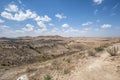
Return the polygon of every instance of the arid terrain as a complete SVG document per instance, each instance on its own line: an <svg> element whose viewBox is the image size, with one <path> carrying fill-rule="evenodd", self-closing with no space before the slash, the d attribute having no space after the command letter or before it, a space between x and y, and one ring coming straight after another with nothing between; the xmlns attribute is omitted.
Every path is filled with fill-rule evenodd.
<svg viewBox="0 0 120 80"><path fill-rule="evenodd" d="M0 38L0 80L120 80L120 38L102 38L82 37L71 37L51 36L43 36L33 37L25 36L27 37L9 38Z"/></svg>

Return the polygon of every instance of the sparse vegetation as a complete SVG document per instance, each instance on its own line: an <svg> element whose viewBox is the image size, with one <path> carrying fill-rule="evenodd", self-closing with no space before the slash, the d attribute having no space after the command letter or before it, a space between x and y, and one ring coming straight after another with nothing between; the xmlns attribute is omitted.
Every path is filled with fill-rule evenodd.
<svg viewBox="0 0 120 80"><path fill-rule="evenodd" d="M108 48L106 51L112 56L116 56L118 52L119 48L117 47L110 47L112 48Z"/></svg>
<svg viewBox="0 0 120 80"><path fill-rule="evenodd" d="M101 45L100 47L96 47L95 50L97 52L103 51L104 49Z"/></svg>
<svg viewBox="0 0 120 80"><path fill-rule="evenodd" d="M50 75L46 75L44 78L44 80L52 80L51 76Z"/></svg>

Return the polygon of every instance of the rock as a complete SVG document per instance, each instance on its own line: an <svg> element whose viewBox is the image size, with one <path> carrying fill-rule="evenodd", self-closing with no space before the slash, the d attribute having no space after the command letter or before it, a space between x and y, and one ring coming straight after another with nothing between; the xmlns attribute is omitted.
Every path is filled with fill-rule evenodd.
<svg viewBox="0 0 120 80"><path fill-rule="evenodd" d="M19 77L18 76L17 80L29 80L27 75L23 75Z"/></svg>

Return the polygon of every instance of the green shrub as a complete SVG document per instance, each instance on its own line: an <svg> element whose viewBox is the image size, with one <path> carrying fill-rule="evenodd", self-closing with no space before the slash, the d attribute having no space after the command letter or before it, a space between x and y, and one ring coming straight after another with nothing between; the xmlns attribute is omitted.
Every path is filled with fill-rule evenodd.
<svg viewBox="0 0 120 80"><path fill-rule="evenodd" d="M108 48L107 51L111 56L116 56L119 50L119 48L117 47L110 47L112 48Z"/></svg>
<svg viewBox="0 0 120 80"><path fill-rule="evenodd" d="M95 50L97 52L103 51L105 49L102 47L96 47Z"/></svg>
<svg viewBox="0 0 120 80"><path fill-rule="evenodd" d="M44 78L44 80L51 80L52 79L50 75L46 75Z"/></svg>

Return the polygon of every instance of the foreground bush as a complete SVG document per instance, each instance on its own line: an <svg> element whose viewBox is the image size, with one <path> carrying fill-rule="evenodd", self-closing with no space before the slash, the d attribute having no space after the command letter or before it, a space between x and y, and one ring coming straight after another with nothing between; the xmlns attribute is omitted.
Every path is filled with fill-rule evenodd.
<svg viewBox="0 0 120 80"><path fill-rule="evenodd" d="M110 47L112 48L108 48L107 51L111 56L116 56L119 50L119 48L117 47Z"/></svg>

